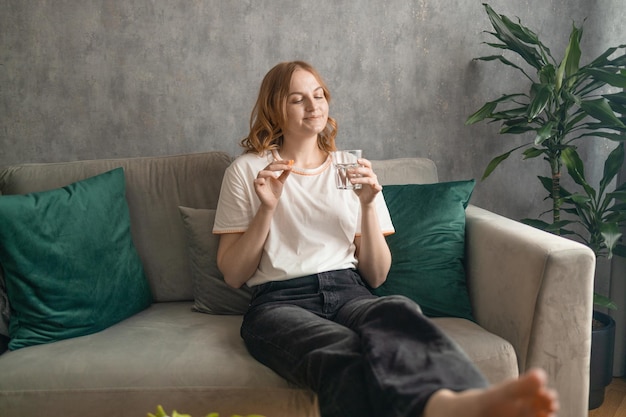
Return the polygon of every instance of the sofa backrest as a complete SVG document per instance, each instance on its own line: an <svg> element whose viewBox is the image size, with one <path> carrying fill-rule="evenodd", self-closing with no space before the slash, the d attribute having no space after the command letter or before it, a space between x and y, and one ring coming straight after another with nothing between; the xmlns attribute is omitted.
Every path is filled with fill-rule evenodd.
<svg viewBox="0 0 626 417"><path fill-rule="evenodd" d="M22 164L8 167L0 172L0 194L22 194L53 189L120 167L124 167L127 186L126 192L130 213L133 239L143 263L156 302L193 300L192 284L188 262L187 245L178 206L197 208L216 208L224 171L233 159L230 155L220 152L207 152L173 156L93 160L57 163ZM403 158L399 159L371 161L382 185L437 182L437 171L434 162L425 158Z"/></svg>
<svg viewBox="0 0 626 417"><path fill-rule="evenodd" d="M425 184L438 182L438 175L435 163L431 160L427 158L412 157L414 158L403 158L383 160L372 160L372 167L378 178L380 185L386 185L415 184Z"/></svg>
<svg viewBox="0 0 626 417"><path fill-rule="evenodd" d="M162 157L149 157L80 161L64 163L27 164L11 166L0 172L0 189L2 194L22 194L53 189L120 167L124 167L126 180L126 193L131 219L131 232L150 284L154 300L158 302L193 300L186 241L178 206L185 206L197 208L216 208L224 171L233 159L228 154L219 152L201 153Z"/></svg>

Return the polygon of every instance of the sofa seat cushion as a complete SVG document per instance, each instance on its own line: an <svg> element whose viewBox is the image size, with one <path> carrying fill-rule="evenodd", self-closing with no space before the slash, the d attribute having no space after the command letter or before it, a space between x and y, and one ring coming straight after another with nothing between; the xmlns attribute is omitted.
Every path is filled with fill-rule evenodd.
<svg viewBox="0 0 626 417"><path fill-rule="evenodd" d="M500 337L487 331L474 322L459 318L433 318L432 320L464 350L472 361L487 378L492 383L497 383L510 378L515 378L519 376L517 356L511 343Z"/></svg>
<svg viewBox="0 0 626 417"><path fill-rule="evenodd" d="M210 315L192 312L192 302L155 303L146 310L99 333L44 345L34 346L6 353L0 357L0 415L40 416L43 409L50 415L77 416L100 415L140 416L152 411L161 403L165 408L200 416L214 411L224 415L256 413L267 416L318 416L315 396L312 392L292 386L249 355L239 335L242 316ZM510 344L468 320L455 318L432 319L463 348L492 383L518 375L516 357ZM98 413L94 412L97 403Z"/></svg>
<svg viewBox="0 0 626 417"><path fill-rule="evenodd" d="M98 415L144 416L161 404L164 408L199 416L214 412L224 415L257 413L268 416L317 416L314 393L290 385L272 371L259 363L249 355L239 334L242 316L222 316L193 313L191 302L155 303L146 310L99 333L44 345L29 347L0 355L0 415L40 416L43 409L49 415L56 415L64 417L94 415L93 407L98 404Z"/></svg>

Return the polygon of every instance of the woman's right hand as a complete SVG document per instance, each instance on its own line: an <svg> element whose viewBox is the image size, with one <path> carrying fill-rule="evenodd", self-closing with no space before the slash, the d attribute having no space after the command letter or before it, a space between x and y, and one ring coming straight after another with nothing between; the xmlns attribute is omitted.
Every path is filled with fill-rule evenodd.
<svg viewBox="0 0 626 417"><path fill-rule="evenodd" d="M283 186L292 169L293 160L286 161L275 161L271 163L258 173L257 177L254 182L255 191L261 202L261 204L269 208L274 209L276 206L282 193Z"/></svg>

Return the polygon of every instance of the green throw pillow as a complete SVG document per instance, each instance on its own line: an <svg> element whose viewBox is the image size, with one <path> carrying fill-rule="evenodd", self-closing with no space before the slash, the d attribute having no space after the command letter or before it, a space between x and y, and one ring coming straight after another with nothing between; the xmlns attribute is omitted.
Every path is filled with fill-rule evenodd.
<svg viewBox="0 0 626 417"><path fill-rule="evenodd" d="M383 192L396 232L386 238L392 254L392 265L386 282L378 288L373 290L376 295L386 295L399 294L407 296L418 303L425 315L433 317L458 317L473 320L470 302L466 284L464 264L465 242L465 211L475 185L473 180L428 184L392 185L384 186Z"/></svg>
<svg viewBox="0 0 626 417"><path fill-rule="evenodd" d="M11 350L89 334L102 330L148 307L152 299L149 286L140 260L131 238L129 213L125 193L125 180L123 168L119 168L58 189L22 195L0 195L0 264L2 265L11 312L9 331Z"/></svg>

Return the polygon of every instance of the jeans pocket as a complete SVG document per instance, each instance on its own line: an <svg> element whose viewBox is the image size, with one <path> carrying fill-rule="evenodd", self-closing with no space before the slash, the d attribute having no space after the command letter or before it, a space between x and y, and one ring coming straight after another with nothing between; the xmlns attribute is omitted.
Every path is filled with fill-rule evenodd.
<svg viewBox="0 0 626 417"><path fill-rule="evenodd" d="M346 270L348 271L353 282L359 286L367 288L367 286L362 278L359 273L355 270Z"/></svg>

